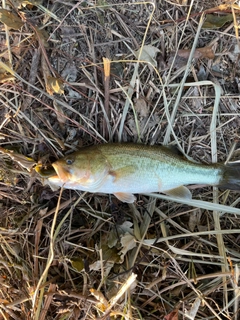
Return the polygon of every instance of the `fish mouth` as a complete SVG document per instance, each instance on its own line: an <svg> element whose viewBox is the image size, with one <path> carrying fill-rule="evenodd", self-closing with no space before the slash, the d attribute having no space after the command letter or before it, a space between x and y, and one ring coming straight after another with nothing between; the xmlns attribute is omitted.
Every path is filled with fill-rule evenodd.
<svg viewBox="0 0 240 320"><path fill-rule="evenodd" d="M55 163L52 164L53 167L56 173L58 178L61 180L63 181L61 182L66 182L69 178L69 174L62 166L55 162Z"/></svg>
<svg viewBox="0 0 240 320"><path fill-rule="evenodd" d="M40 175L41 178L48 178L53 176L57 176L55 171L54 168L51 167L47 168L43 168L42 164L37 164L34 168L36 172Z"/></svg>

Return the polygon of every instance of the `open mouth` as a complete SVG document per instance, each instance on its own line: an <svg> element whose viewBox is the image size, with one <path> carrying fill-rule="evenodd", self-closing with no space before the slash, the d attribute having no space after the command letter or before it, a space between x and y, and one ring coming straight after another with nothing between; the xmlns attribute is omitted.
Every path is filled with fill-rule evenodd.
<svg viewBox="0 0 240 320"><path fill-rule="evenodd" d="M69 173L60 165L59 166L56 162L52 164L53 167L55 171L55 173L57 173L58 178L64 182L66 182L67 181L69 177Z"/></svg>
<svg viewBox="0 0 240 320"><path fill-rule="evenodd" d="M49 178L54 176L58 177L57 176L55 169L53 167L43 168L43 166L38 164L34 168L37 173L43 178Z"/></svg>

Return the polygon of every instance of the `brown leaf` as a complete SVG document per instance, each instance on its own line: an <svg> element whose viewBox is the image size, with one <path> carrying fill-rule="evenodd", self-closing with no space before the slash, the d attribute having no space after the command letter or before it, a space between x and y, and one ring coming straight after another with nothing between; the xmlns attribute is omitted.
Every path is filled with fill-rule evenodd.
<svg viewBox="0 0 240 320"><path fill-rule="evenodd" d="M104 296L101 292L93 288L92 288L89 290L92 295L99 301L98 306L99 309L104 312L108 306L108 302Z"/></svg>
<svg viewBox="0 0 240 320"><path fill-rule="evenodd" d="M189 57L191 50L192 49L180 49L179 51L178 49L177 56L178 57L180 57L187 60ZM199 59L201 56L201 55L198 51L196 52L195 50L193 58L194 57L195 59Z"/></svg>
<svg viewBox="0 0 240 320"><path fill-rule="evenodd" d="M206 47L208 46L201 48L196 48L195 52L194 53L193 58L197 60L201 58L205 58L212 59L215 57L214 53L211 47ZM191 49L180 49L177 54L178 56L183 58L188 59L191 51Z"/></svg>
<svg viewBox="0 0 240 320"><path fill-rule="evenodd" d="M135 99L134 103L135 111L139 113L141 117L147 117L149 113L148 107L146 101L142 98L137 98L139 99Z"/></svg>
<svg viewBox="0 0 240 320"><path fill-rule="evenodd" d="M164 317L164 320L178 320L178 310L174 309L176 310L174 310Z"/></svg>
<svg viewBox="0 0 240 320"><path fill-rule="evenodd" d="M5 148L0 147L0 153L4 154L8 156L14 161L18 163L20 165L25 168L29 171L31 171L32 168L36 163L33 159L25 156L21 154L15 152L11 150L3 149Z"/></svg>
<svg viewBox="0 0 240 320"><path fill-rule="evenodd" d="M4 83L12 81L15 81L15 77L9 74L5 73L4 74L0 72L0 83Z"/></svg>
<svg viewBox="0 0 240 320"><path fill-rule="evenodd" d="M211 47L206 47L208 46L201 48L197 48L195 52L195 53L197 52L202 55L199 57L201 58L214 59L215 55Z"/></svg>
<svg viewBox="0 0 240 320"><path fill-rule="evenodd" d="M63 80L60 78L52 77L49 67L45 58L43 54L42 56L41 63L43 76L44 78L46 89L49 94L52 95L55 93L62 94L64 93L63 86Z"/></svg>
<svg viewBox="0 0 240 320"><path fill-rule="evenodd" d="M48 32L44 29L39 29L39 28L35 26L34 28L37 35L37 40L40 41L41 41L42 45L46 48L50 47L49 46L49 45L47 41L49 37L49 36Z"/></svg>
<svg viewBox="0 0 240 320"><path fill-rule="evenodd" d="M180 68L186 65L190 55L191 49L180 49L179 51L178 49L177 55L174 61L174 67L176 68ZM211 47L205 46L207 47L200 48L196 48L196 49L193 55L193 58L196 60L204 58L209 59L214 59L215 56L213 51ZM173 51L170 55L168 63L170 66L173 61L175 54Z"/></svg>
<svg viewBox="0 0 240 320"><path fill-rule="evenodd" d="M5 9L0 9L0 21L5 24L10 28L16 30L20 29L24 24L20 18L16 15L10 11Z"/></svg>
<svg viewBox="0 0 240 320"><path fill-rule="evenodd" d="M58 119L59 124L62 129L63 131L64 129L64 125L66 121L66 117L64 116L64 112L60 104L55 100L53 101L53 105L56 111L57 121Z"/></svg>

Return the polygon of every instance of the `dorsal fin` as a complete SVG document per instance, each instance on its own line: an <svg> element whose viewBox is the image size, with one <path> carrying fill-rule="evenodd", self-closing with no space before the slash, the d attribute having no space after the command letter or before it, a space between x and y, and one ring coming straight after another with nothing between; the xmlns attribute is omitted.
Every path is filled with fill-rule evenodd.
<svg viewBox="0 0 240 320"><path fill-rule="evenodd" d="M176 145L163 145L165 146L161 146L166 149L173 154L185 159L186 159L185 155L182 153Z"/></svg>

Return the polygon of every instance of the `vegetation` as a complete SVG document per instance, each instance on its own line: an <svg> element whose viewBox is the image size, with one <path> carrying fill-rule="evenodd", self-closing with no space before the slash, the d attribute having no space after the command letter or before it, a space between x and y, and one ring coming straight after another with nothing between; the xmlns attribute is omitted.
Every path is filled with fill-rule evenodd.
<svg viewBox="0 0 240 320"><path fill-rule="evenodd" d="M239 89L239 45L238 24L240 9L237 1L196 1L190 0L128 1L18 0L2 0L0 12L1 29L0 38L1 50L0 73L0 206L0 319L147 319L177 320L182 319L239 319L240 199L238 192L191 186L193 201L180 200L161 195L137 195L137 202L130 205L119 202L114 196L84 193L68 190L51 190L44 175L53 161L84 146L112 141L137 142L148 144L166 144L176 146L187 158L206 163L239 160Z"/></svg>

